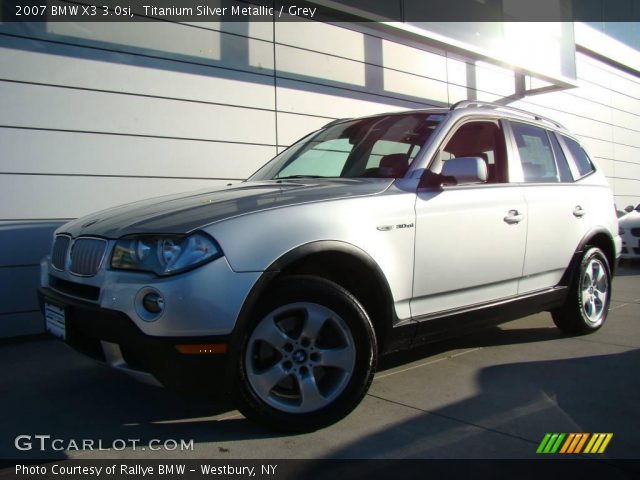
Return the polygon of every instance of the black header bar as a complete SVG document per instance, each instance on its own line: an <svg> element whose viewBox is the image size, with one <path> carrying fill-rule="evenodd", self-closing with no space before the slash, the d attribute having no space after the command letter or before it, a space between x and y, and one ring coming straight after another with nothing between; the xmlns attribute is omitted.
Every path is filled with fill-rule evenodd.
<svg viewBox="0 0 640 480"><path fill-rule="evenodd" d="M225 22L298 21L307 20L359 22L377 21L414 22L507 22L520 21L569 22L573 21L596 22L640 22L640 0L387 0L383 1L361 0L122 0L1 0L0 22L111 22L167 21L172 22Z"/></svg>

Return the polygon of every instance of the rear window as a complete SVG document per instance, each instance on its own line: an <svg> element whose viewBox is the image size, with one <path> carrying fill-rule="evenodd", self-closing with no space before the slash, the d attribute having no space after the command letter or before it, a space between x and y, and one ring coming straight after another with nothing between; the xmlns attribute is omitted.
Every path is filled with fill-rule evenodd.
<svg viewBox="0 0 640 480"><path fill-rule="evenodd" d="M581 146L574 140L566 136L562 136L565 143L568 148L571 155L577 168L580 177L583 177L594 171L595 169L589 157Z"/></svg>

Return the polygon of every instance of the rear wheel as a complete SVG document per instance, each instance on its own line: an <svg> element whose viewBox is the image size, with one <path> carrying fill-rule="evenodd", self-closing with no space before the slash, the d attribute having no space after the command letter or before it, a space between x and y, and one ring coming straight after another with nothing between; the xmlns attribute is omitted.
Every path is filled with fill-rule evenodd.
<svg viewBox="0 0 640 480"><path fill-rule="evenodd" d="M310 276L296 276L283 279L267 293L256 309L238 352L238 383L236 389L238 407L245 416L270 427L286 431L311 431L338 421L354 409L367 391L374 374L377 353L375 335L368 316L357 300L347 291L333 282Z"/></svg>
<svg viewBox="0 0 640 480"><path fill-rule="evenodd" d="M599 329L605 321L608 313L611 293L611 272L608 260L602 251L595 246L587 250L580 263L578 272L573 281L565 304L560 308L552 312L554 323L564 332L570 334L585 334L593 332Z"/></svg>

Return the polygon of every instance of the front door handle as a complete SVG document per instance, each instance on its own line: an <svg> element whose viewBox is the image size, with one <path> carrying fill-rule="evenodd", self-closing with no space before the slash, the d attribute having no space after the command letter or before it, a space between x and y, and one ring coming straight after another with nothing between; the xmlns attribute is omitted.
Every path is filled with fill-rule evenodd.
<svg viewBox="0 0 640 480"><path fill-rule="evenodd" d="M524 215L518 212L518 210L510 210L503 220L507 223L510 224L516 224L520 222L524 219Z"/></svg>
<svg viewBox="0 0 640 480"><path fill-rule="evenodd" d="M578 218L579 218L583 217L586 213L586 210L585 210L579 205L578 205L574 208L573 213L573 215Z"/></svg>

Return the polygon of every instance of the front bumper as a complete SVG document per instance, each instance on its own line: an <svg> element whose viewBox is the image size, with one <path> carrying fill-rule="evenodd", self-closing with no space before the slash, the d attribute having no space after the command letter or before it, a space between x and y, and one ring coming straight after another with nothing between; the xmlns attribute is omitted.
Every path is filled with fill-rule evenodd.
<svg viewBox="0 0 640 480"><path fill-rule="evenodd" d="M44 311L44 301L64 309L66 321L66 343L82 353L148 383L158 383L173 390L188 391L217 395L225 390L222 386L226 383L225 374L228 354L191 355L178 352L175 345L204 344L222 344L229 345L230 335L183 337L159 337L146 334L123 312L102 308L94 304L70 298L46 287L40 287L39 292L40 307Z"/></svg>
<svg viewBox="0 0 640 480"><path fill-rule="evenodd" d="M53 269L47 256L41 263L40 285L60 293L66 298L82 301L104 309L123 313L146 335L157 337L186 337L228 335L234 330L237 318L247 296L262 272L234 272L224 257L187 272L167 277L158 277L153 274L101 268L95 276L86 277L75 275L67 271L60 271ZM164 300L164 311L154 318L146 318L141 308L141 298L148 289L160 294Z"/></svg>

